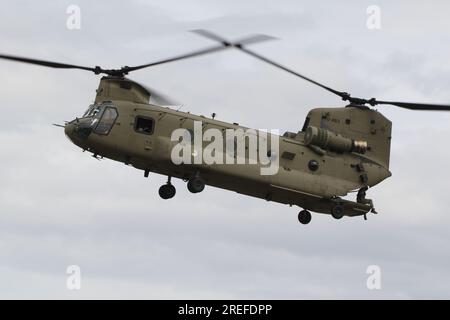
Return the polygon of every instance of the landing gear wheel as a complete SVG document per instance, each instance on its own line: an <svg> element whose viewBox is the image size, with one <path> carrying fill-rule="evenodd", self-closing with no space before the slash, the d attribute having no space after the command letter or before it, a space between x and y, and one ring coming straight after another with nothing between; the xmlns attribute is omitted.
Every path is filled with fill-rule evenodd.
<svg viewBox="0 0 450 320"><path fill-rule="evenodd" d="M306 210L301 210L298 215L298 219L301 224L305 224L305 225L309 223L310 222L312 217L310 212Z"/></svg>
<svg viewBox="0 0 450 320"><path fill-rule="evenodd" d="M331 215L336 219L341 219L344 215L344 210L343 206L339 205L337 205L332 208Z"/></svg>
<svg viewBox="0 0 450 320"><path fill-rule="evenodd" d="M188 190L192 193L198 193L204 190L205 186L205 182L200 178L198 177L194 177L188 181L187 186Z"/></svg>
<svg viewBox="0 0 450 320"><path fill-rule="evenodd" d="M162 185L159 189L159 194L162 199L169 199L174 197L176 192L176 191L175 187L171 184L164 184L166 185Z"/></svg>

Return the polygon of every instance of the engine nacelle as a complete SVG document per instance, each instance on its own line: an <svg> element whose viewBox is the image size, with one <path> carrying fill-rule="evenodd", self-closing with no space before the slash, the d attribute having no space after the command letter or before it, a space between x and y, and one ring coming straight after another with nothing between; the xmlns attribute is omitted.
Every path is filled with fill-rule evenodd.
<svg viewBox="0 0 450 320"><path fill-rule="evenodd" d="M309 126L306 130L305 135L305 144L315 146L325 150L329 150L339 152L354 152L362 154L366 152L367 148L367 142L360 140L355 140L344 137L341 135L330 131L325 129L319 128L313 126Z"/></svg>

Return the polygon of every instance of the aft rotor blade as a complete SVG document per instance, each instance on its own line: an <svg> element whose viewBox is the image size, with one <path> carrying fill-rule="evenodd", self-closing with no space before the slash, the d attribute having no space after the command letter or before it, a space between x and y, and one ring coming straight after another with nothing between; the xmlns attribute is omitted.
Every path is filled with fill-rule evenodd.
<svg viewBox="0 0 450 320"><path fill-rule="evenodd" d="M192 30L192 32L198 34L202 36L221 43L224 45L230 45L231 43L222 37L207 30L203 29L194 29L196 30Z"/></svg>
<svg viewBox="0 0 450 320"><path fill-rule="evenodd" d="M225 46L232 46L239 50L248 54L256 58L272 65L294 75L303 79L339 96L344 99L349 96L347 93L338 91L322 84L305 76L271 60L245 48L242 46L248 43L248 39L244 39L239 42L233 43L228 41L224 38L207 30L199 29L201 30L194 30L193 32L210 39L221 43ZM275 39L272 37L266 36L266 40ZM258 36L263 36L262 34Z"/></svg>
<svg viewBox="0 0 450 320"><path fill-rule="evenodd" d="M123 70L129 72L149 67L167 63L186 59L198 56L212 53L223 50L236 45L243 44L252 44L256 43L271 40L275 38L269 36L263 35L255 35L243 39L240 41L232 43L230 42L222 42L221 41L222 45L208 48L201 50L196 51L186 54L170 58L142 65L133 67L124 67ZM199 30L195 30L195 32Z"/></svg>
<svg viewBox="0 0 450 320"><path fill-rule="evenodd" d="M371 102L369 99L369 104L373 105L377 105L381 104L386 105L391 105L412 110L438 111L450 111L450 105L430 104L419 103L397 102L372 100Z"/></svg>
<svg viewBox="0 0 450 320"><path fill-rule="evenodd" d="M261 34L257 34L244 38L240 39L232 43L233 46L237 46L248 45L252 44L257 43L274 40L278 40L278 38L267 35Z"/></svg>
<svg viewBox="0 0 450 320"><path fill-rule="evenodd" d="M287 72L303 79L324 89L343 98L344 98L349 95L344 92L339 91L322 84L297 72L290 69L267 58L254 52L242 47L237 47L237 49L242 51L256 58L272 65Z"/></svg>
<svg viewBox="0 0 450 320"><path fill-rule="evenodd" d="M231 42L222 37L207 30L201 29L194 29L196 30L191 30L192 32L215 41L222 43L222 45L227 46L233 46L246 45L272 40L277 40L277 38L275 37L270 36L262 34L257 34L253 35Z"/></svg>
<svg viewBox="0 0 450 320"><path fill-rule="evenodd" d="M96 72L95 68L76 65L62 63L50 61L21 57L9 55L4 55L0 54L0 59L4 59L14 61L20 62L37 65L54 68L65 69L79 69L89 71Z"/></svg>
<svg viewBox="0 0 450 320"><path fill-rule="evenodd" d="M352 105L360 105L369 104L373 106L380 104L392 105L412 110L450 111L450 105L427 104L419 103L394 102L388 101L379 101L374 98L368 100L363 98L353 97L348 93L336 90L288 68L261 55L244 47L246 40L244 39L239 42L233 43L218 35L207 30L193 30L196 33L211 40L219 42L224 46L233 47L243 52L269 64L273 66L303 79L328 91L340 97L345 101L349 101Z"/></svg>

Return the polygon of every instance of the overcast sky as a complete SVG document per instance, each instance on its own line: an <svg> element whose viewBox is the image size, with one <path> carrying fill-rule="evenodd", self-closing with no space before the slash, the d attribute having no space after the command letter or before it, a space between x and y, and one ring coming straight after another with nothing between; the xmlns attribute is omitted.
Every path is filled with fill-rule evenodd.
<svg viewBox="0 0 450 320"><path fill-rule="evenodd" d="M170 201L160 200L157 191L167 178L152 173L146 180L142 172L110 160L97 161L70 143L61 129L50 125L79 117L93 100L100 76L81 71L58 70L0 61L0 97L2 114L0 121L0 298L174 298L179 299L254 298L287 299L330 298L450 298L450 259L449 160L450 115L440 112L413 112L388 106L378 107L393 123L391 169L393 176L368 192L380 214L337 221L328 215L314 214L310 225L300 225L297 220L298 209L209 187L199 194L191 195L182 181L175 181L177 196ZM232 39L255 33L271 34L280 40L254 45L251 49L335 88L366 98L450 104L450 3L436 0L432 5L422 1L348 1L342 2L256 1L18 1L2 0L0 14L0 52L84 65L115 67L145 63L209 46L213 43L187 31L200 28L212 30ZM183 103L182 110L208 115L215 111L219 119L251 127L299 131L309 108L345 105L330 93L238 52L228 51L135 72L131 78L156 88ZM78 264L82 273L81 291L66 289L66 267ZM367 290L367 266L379 265L382 276L382 290ZM81 8L81 30L68 30L66 8L73 3ZM381 30L367 29L368 5L378 5L381 10Z"/></svg>

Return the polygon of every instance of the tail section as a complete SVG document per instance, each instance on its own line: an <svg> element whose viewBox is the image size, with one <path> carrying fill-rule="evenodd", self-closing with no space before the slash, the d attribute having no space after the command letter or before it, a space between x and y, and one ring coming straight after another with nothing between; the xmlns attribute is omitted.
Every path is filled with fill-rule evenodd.
<svg viewBox="0 0 450 320"><path fill-rule="evenodd" d="M303 130L304 131L309 127L315 127L327 130L342 136L356 142L363 141L367 142L365 157L379 164L387 169L389 168L392 123L380 113L372 109L361 107L349 107L340 108L321 108L313 109L308 113Z"/></svg>

